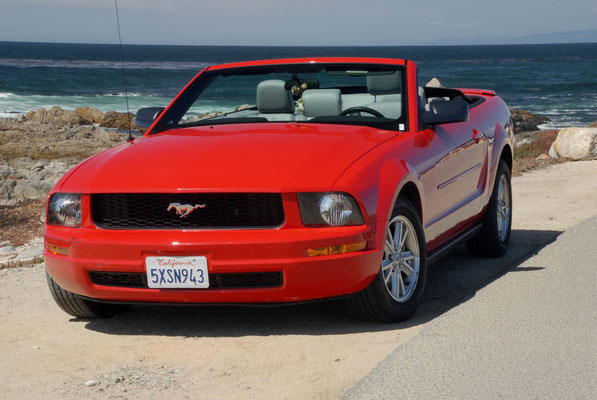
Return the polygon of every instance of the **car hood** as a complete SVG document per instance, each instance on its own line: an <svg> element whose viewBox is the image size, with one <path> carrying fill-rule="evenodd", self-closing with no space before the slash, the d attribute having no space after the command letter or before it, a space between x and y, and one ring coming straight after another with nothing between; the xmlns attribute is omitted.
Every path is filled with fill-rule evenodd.
<svg viewBox="0 0 597 400"><path fill-rule="evenodd" d="M374 147L393 136L395 132L376 129L371 127L321 124L277 123L260 124L205 126L170 130L117 146L95 156L80 164L63 182L60 190L64 192L93 193L197 191L212 192L222 191L289 192L329 190L337 178L359 157Z"/></svg>

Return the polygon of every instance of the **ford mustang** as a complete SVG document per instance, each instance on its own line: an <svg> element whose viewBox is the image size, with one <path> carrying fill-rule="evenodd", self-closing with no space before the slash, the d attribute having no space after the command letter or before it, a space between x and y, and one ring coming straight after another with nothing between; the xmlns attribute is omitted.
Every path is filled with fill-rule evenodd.
<svg viewBox="0 0 597 400"><path fill-rule="evenodd" d="M145 134L87 159L68 172L54 187L48 199L44 252L48 284L55 301L65 312L80 318L110 317L137 303L182 304L276 304L344 297L358 315L368 320L391 323L406 320L415 312L425 289L428 266L463 241L473 256L498 257L506 251L510 238L511 215L512 121L507 105L491 90L420 87L416 64L408 60L369 58L311 58L255 61L212 66L201 71L167 107L142 108L136 115L136 124L148 128Z"/></svg>

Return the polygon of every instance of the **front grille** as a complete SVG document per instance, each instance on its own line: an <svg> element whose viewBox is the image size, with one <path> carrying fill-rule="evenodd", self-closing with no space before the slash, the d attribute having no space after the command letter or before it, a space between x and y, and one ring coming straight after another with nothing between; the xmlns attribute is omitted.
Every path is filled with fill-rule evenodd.
<svg viewBox="0 0 597 400"><path fill-rule="evenodd" d="M284 212L281 194L267 193L178 193L172 194L140 193L124 194L91 194L91 202L92 218L97 227L112 229L215 229L238 228L268 228L281 226L284 221ZM195 208L187 214L187 210Z"/></svg>
<svg viewBox="0 0 597 400"><path fill-rule="evenodd" d="M209 289L229 289L252 288L260 288L279 287L283 284L282 272L278 271L274 272L231 273L209 273ZM90 279L93 284L105 286L139 288L148 288L146 274L140 273L106 272L90 271L89 274Z"/></svg>

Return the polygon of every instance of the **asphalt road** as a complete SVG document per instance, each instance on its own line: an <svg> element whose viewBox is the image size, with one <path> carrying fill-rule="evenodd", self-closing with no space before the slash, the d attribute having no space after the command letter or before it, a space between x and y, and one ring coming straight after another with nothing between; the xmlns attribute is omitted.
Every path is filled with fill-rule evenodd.
<svg viewBox="0 0 597 400"><path fill-rule="evenodd" d="M492 399L497 398L518 399L597 399L597 218L593 218L564 232L552 243L487 286L476 292L475 296L434 320L418 335L396 349L353 387L344 394L343 399Z"/></svg>

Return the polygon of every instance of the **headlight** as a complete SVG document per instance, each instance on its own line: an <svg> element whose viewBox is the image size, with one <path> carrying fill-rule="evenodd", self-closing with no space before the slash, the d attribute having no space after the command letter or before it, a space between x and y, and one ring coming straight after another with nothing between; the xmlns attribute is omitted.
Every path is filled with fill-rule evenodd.
<svg viewBox="0 0 597 400"><path fill-rule="evenodd" d="M81 223L81 198L80 194L64 193L56 193L51 197L48 209L48 216L47 220L49 225L60 225L72 227L78 227Z"/></svg>
<svg viewBox="0 0 597 400"><path fill-rule="evenodd" d="M319 192L315 193L299 193L298 196L301 218L304 225L309 226L334 226L361 225L364 223L360 209L355 199L346 193L334 192L323 193Z"/></svg>

